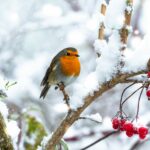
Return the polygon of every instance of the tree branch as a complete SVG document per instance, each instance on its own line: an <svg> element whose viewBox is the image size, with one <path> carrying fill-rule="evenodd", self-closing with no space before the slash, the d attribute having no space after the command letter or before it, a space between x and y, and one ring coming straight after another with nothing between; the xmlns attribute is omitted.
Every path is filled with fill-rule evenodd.
<svg viewBox="0 0 150 150"><path fill-rule="evenodd" d="M116 85L120 83L126 83L126 80L131 77L142 74L146 73L146 70L142 70L142 71L135 72L128 74L127 73L123 74L116 75L114 78L109 81L104 83L100 86L98 91L94 91L94 94L92 95L88 95L84 98L84 102L82 106L78 107L75 111L71 110L64 119L53 134L52 135L51 139L48 142L46 146L46 150L54 150L54 146L59 143L59 142L70 126L79 118L81 113L94 101L105 92L112 88Z"/></svg>
<svg viewBox="0 0 150 150"><path fill-rule="evenodd" d="M101 22L99 28L99 30L98 39L103 40L104 38L104 31L105 27L104 22ZM106 10L106 6L107 5L103 4L102 3L100 13L104 16L105 16Z"/></svg>
<svg viewBox="0 0 150 150"><path fill-rule="evenodd" d="M82 120L81 119L85 120L89 120L94 122L97 123L103 123L101 122L88 117L80 117L78 119Z"/></svg>
<svg viewBox="0 0 150 150"><path fill-rule="evenodd" d="M130 26L131 19L132 11L133 0L126 0L126 5L127 5L124 13L125 21L124 19L124 24L121 30L120 31L121 42L124 44L127 44L127 40L129 32L128 28L126 27ZM121 49L122 50L126 49L125 48L124 45Z"/></svg>
<svg viewBox="0 0 150 150"><path fill-rule="evenodd" d="M100 40L104 40L104 31L105 27L104 20L102 20L99 25L98 38ZM102 17L105 17L106 9L107 8L106 4L102 3L101 6L100 10L100 14L104 16ZM101 54L97 52L97 56L100 57L101 55Z"/></svg>

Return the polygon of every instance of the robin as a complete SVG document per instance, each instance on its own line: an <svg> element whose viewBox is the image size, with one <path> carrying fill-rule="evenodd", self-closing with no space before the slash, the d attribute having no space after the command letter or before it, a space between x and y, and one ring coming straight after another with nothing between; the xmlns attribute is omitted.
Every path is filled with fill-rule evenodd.
<svg viewBox="0 0 150 150"><path fill-rule="evenodd" d="M43 79L41 83L41 86L43 86L43 88L39 97L44 99L47 94L48 91L52 84L53 85L59 85L60 83L64 85L64 87L69 84L71 83L79 76L80 72L80 62L78 58L79 57L77 49L76 49L72 47L69 47L62 50L53 58L51 63L47 70Z"/></svg>

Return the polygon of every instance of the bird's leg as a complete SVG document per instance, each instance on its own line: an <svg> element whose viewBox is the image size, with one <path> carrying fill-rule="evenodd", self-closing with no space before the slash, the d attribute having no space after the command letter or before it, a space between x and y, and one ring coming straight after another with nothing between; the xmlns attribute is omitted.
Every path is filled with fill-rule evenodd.
<svg viewBox="0 0 150 150"><path fill-rule="evenodd" d="M64 96L64 100L67 105L70 111L71 107L70 109L69 97L65 90L65 86L63 82L60 82L58 85L58 86L60 90L60 92L61 90Z"/></svg>

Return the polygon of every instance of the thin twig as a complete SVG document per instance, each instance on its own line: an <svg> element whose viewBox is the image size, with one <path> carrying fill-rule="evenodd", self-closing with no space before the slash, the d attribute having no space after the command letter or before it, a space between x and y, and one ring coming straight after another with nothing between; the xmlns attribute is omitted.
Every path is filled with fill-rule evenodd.
<svg viewBox="0 0 150 150"><path fill-rule="evenodd" d="M144 89L145 88L144 84L143 87L140 93L138 100L137 110L136 117L136 121L138 118L139 110L141 97Z"/></svg>
<svg viewBox="0 0 150 150"><path fill-rule="evenodd" d="M121 30L120 31L120 36L122 44L123 44L127 44L127 37L128 39L129 29L128 31L127 26L130 26L132 12L133 0L127 0L126 3L126 8L124 12L124 18L125 16L124 24ZM123 51L125 49L124 45L121 47L121 51ZM128 12L128 7L131 7L131 10L129 11Z"/></svg>
<svg viewBox="0 0 150 150"><path fill-rule="evenodd" d="M104 22L101 22L99 28L99 30L98 39L103 40L104 38L104 31L105 27ZM106 6L107 5L103 4L102 3L100 13L104 16L105 16L106 10Z"/></svg>
<svg viewBox="0 0 150 150"><path fill-rule="evenodd" d="M136 84L136 81L134 82L128 86L124 89L121 95L120 104L120 112L122 112L122 104L123 96L126 90L135 84Z"/></svg>
<svg viewBox="0 0 150 150"><path fill-rule="evenodd" d="M128 28L130 25L132 12L133 0L126 0L126 8L124 12L124 16L125 20L124 18L124 23L121 29L120 30L120 37L121 45L120 50L121 54L121 58L118 65L118 70L119 72L120 68L123 68L125 64L124 59L124 50L126 49L127 41L129 33L129 28ZM128 10L128 8L131 8L131 10Z"/></svg>
<svg viewBox="0 0 150 150"><path fill-rule="evenodd" d="M143 85L140 87L127 97L122 103L122 105L132 96L143 87Z"/></svg>
<svg viewBox="0 0 150 150"><path fill-rule="evenodd" d="M104 136L95 141L87 146L79 150L85 150L91 147L101 141L105 139L114 134L118 133L120 131L115 131L111 132Z"/></svg>
<svg viewBox="0 0 150 150"><path fill-rule="evenodd" d="M98 123L103 123L101 122L100 122L91 118L87 117L79 117L79 119L84 119L92 121Z"/></svg>
<svg viewBox="0 0 150 150"><path fill-rule="evenodd" d="M105 21L100 22L99 26L98 37L99 40L103 40L104 38L104 31L105 27L104 22ZM106 8L106 6L103 2L101 5L100 12L104 17L105 15L107 6ZM101 55L101 54L97 52L97 56L100 57Z"/></svg>
<svg viewBox="0 0 150 150"><path fill-rule="evenodd" d="M144 81L144 79L139 80L133 79L128 79L127 78L126 83L136 82L137 83L143 83ZM150 81L146 80L148 81L145 82L150 84Z"/></svg>

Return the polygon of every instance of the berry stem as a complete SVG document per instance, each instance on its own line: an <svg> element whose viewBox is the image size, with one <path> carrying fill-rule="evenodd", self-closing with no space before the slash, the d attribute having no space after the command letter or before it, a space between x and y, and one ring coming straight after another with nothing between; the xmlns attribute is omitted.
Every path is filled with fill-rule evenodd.
<svg viewBox="0 0 150 150"><path fill-rule="evenodd" d="M132 93L123 101L121 105L122 105L123 108L123 104L132 96L143 87L143 85L140 87Z"/></svg>
<svg viewBox="0 0 150 150"><path fill-rule="evenodd" d="M120 104L120 111L122 114L122 104L123 96L126 90L132 86L136 83L136 81L134 82L128 86L124 89L121 95Z"/></svg>
<svg viewBox="0 0 150 150"><path fill-rule="evenodd" d="M135 117L137 121L138 117L140 105L140 102L143 91L145 86L144 85L146 84L143 84L143 88L141 90L138 100L137 110L136 117Z"/></svg>

